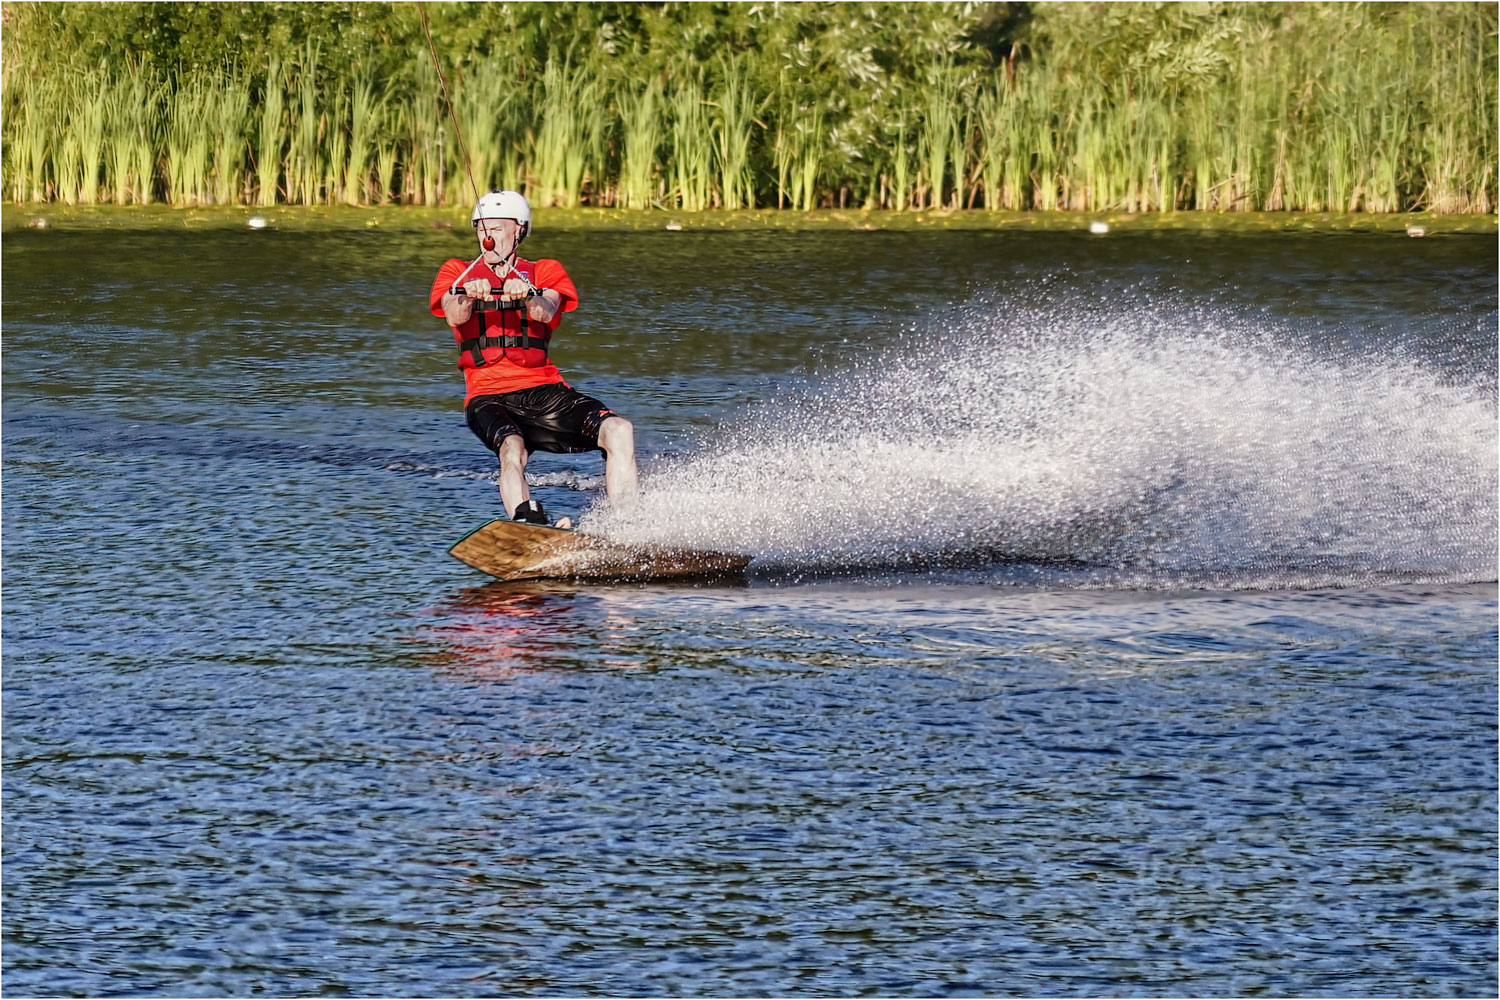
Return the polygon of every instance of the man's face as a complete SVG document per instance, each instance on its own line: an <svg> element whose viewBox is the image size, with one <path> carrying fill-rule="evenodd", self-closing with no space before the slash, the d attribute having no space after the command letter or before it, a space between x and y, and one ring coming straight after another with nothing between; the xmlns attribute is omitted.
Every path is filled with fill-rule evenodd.
<svg viewBox="0 0 1500 1000"><path fill-rule="evenodd" d="M494 249L485 251L486 260L492 263L498 262L508 257L515 249L521 225L514 219L486 219L479 220L476 232L481 248L484 249L486 237L494 239Z"/></svg>

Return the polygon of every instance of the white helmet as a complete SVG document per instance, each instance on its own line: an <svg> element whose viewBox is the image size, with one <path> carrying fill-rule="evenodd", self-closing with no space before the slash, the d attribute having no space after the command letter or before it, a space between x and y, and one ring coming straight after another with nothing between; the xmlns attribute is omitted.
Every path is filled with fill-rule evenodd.
<svg viewBox="0 0 1500 1000"><path fill-rule="evenodd" d="M524 239L529 234L531 226L531 210L528 201L518 192L511 190L494 190L481 197L475 206L471 218L471 223L476 229L481 219L512 219L520 224L520 238Z"/></svg>

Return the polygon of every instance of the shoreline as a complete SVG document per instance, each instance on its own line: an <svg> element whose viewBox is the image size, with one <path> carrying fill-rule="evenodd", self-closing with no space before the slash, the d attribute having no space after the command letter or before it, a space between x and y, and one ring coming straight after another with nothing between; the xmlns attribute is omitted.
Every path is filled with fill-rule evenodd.
<svg viewBox="0 0 1500 1000"><path fill-rule="evenodd" d="M1356 232L1407 235L1410 228L1419 226L1426 235L1496 235L1500 230L1497 214L1443 215L1420 213L1170 212L1159 213L1027 212L992 212L980 209L895 212L857 209L700 211L628 210L603 208L535 209L536 226L543 231L869 231L1016 231L1087 232L1101 222L1112 232L1194 231L1211 233ZM0 234L25 229L207 230L248 228L253 217L265 220L264 228L288 231L379 229L405 232L463 227L467 222L467 206L207 206L199 207L32 204L7 203L0 207Z"/></svg>

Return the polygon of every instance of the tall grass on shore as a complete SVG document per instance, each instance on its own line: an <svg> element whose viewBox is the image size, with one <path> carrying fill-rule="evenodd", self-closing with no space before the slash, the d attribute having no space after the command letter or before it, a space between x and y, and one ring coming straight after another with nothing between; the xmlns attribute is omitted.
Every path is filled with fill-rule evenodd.
<svg viewBox="0 0 1500 1000"><path fill-rule="evenodd" d="M87 204L98 202L104 166L103 158L108 114L108 98L103 88L106 81L101 72L84 81L86 90L75 105L78 113L70 129L77 134L80 150L81 171L79 200Z"/></svg>
<svg viewBox="0 0 1500 1000"><path fill-rule="evenodd" d="M712 139L709 129L709 116L705 113L702 74L694 73L676 81L676 88L670 99L671 170L677 206L685 211L696 212L709 207L709 193L713 175Z"/></svg>
<svg viewBox="0 0 1500 1000"><path fill-rule="evenodd" d="M243 136L250 117L250 87L248 79L236 73L226 72L219 76L206 108L212 147L212 201L218 205L234 203L247 187L242 170L246 146Z"/></svg>
<svg viewBox="0 0 1500 1000"><path fill-rule="evenodd" d="M722 84L715 99L712 125L718 189L721 195L720 207L731 210L755 207L755 185L751 170L752 120L754 116L754 96L739 59L727 59L722 64Z"/></svg>
<svg viewBox="0 0 1500 1000"><path fill-rule="evenodd" d="M204 204L208 201L211 131L204 127L209 118L209 108L218 103L218 95L200 78L193 78L175 89L171 97L171 113L167 131L165 180L167 185L167 199L170 203L184 205Z"/></svg>
<svg viewBox="0 0 1500 1000"><path fill-rule="evenodd" d="M374 80L366 71L354 79L350 105L350 118L347 163L343 164L342 201L353 205L369 203L370 198L369 182L372 156L374 152L376 137L383 114L383 99L376 96ZM332 165L336 168L340 165L337 157Z"/></svg>
<svg viewBox="0 0 1500 1000"><path fill-rule="evenodd" d="M109 99L103 88L103 73L95 69L66 80L61 89L65 102L57 110L66 116L60 120L60 135L54 140L53 179L57 199L67 204L92 204L98 202L104 164L105 138L109 115Z"/></svg>
<svg viewBox="0 0 1500 1000"><path fill-rule="evenodd" d="M376 143L374 188L366 193L373 203L385 204L393 200L401 137L404 131L404 108L387 100L382 103L383 112L379 120Z"/></svg>
<svg viewBox="0 0 1500 1000"><path fill-rule="evenodd" d="M652 78L639 92L623 88L617 96L621 126L621 150L617 189L617 201L620 206L629 209L647 209L653 205L653 185L656 175L662 133L661 114L662 89L660 79Z"/></svg>
<svg viewBox="0 0 1500 1000"><path fill-rule="evenodd" d="M907 109L903 106L899 111L899 117L896 132L892 179L893 186L888 201L886 189L880 192L879 207L890 207L898 212L905 211L909 205L909 195L911 187L910 162L906 119Z"/></svg>
<svg viewBox="0 0 1500 1000"><path fill-rule="evenodd" d="M443 147L448 128L439 103L442 99L437 73L430 63L418 59L414 65L415 86L402 115L402 122L406 126L402 202L431 205L440 203L444 190Z"/></svg>
<svg viewBox="0 0 1500 1000"><path fill-rule="evenodd" d="M823 110L817 107L808 115L799 117L793 127L793 182L794 206L804 211L817 207L820 175L823 168L823 157L826 135Z"/></svg>
<svg viewBox="0 0 1500 1000"><path fill-rule="evenodd" d="M943 42L899 74L860 50L819 50L803 37L786 50L697 53L688 40L652 38L650 44L684 46L643 70L650 45L556 48L543 60L506 46L448 53L450 85L478 187L520 187L539 205L613 205L693 211L772 204L797 210L846 203L897 211L914 208L1152 212L1265 210L1489 212L1497 206L1497 17L1494 5L1245 4L1038 5L1029 41L988 65ZM17 202L230 203L461 204L472 199L465 166L426 46L413 46L399 72L378 79L365 60L346 72L331 69L318 40L310 38L288 60L164 72L145 59L82 61L6 48L3 105L3 197ZM850 66L835 90L809 90L806 66ZM808 19L810 7L755 15Z"/></svg>
<svg viewBox="0 0 1500 1000"><path fill-rule="evenodd" d="M517 96L507 69L490 59L475 67L465 78L455 97L455 113L459 120L469 150L474 184L482 194L497 183L502 139L501 122ZM469 192L467 180L463 179L464 191Z"/></svg>
<svg viewBox="0 0 1500 1000"><path fill-rule="evenodd" d="M46 178L50 158L51 116L59 102L47 91L57 85L52 81L23 78L7 82L7 91L6 130L4 146L5 176L5 196L14 202L50 200L52 192ZM17 100L17 92L24 95Z"/></svg>
<svg viewBox="0 0 1500 1000"><path fill-rule="evenodd" d="M531 151L533 200L542 205L576 207L583 197L586 178L597 181L603 174L603 137L605 125L605 102L602 83L596 73L586 68L576 68L568 61L554 60L547 62L542 78L539 108L540 126L532 138Z"/></svg>
<svg viewBox="0 0 1500 1000"><path fill-rule="evenodd" d="M959 87L951 65L939 65L928 80L924 95L920 140L922 170L918 184L917 200L929 208L942 207L945 184L949 179L947 171L950 162L961 172L963 160L949 161L953 148L959 142L960 122L965 107L958 100ZM962 186L962 176L953 177L956 193Z"/></svg>
<svg viewBox="0 0 1500 1000"><path fill-rule="evenodd" d="M256 148L257 203L262 206L272 206L277 203L278 181L283 165L282 155L285 143L283 72L279 59L273 57L267 69L263 82Z"/></svg>
<svg viewBox="0 0 1500 1000"><path fill-rule="evenodd" d="M324 117L319 104L326 91L320 87L317 73L320 51L316 43L310 40L300 62L294 65L291 78L292 90L296 97L290 136L291 140L286 169L287 199L293 203L316 204L324 201L322 180L323 176L321 161L324 143Z"/></svg>

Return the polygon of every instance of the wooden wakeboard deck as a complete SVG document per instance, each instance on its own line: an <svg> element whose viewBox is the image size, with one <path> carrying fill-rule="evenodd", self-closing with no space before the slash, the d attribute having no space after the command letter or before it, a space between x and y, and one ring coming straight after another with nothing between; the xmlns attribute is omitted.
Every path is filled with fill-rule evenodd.
<svg viewBox="0 0 1500 1000"><path fill-rule="evenodd" d="M448 554L503 581L556 578L625 578L648 579L720 575L742 571L752 558L745 555L656 546L629 546L568 529L497 519L480 526L451 547Z"/></svg>

